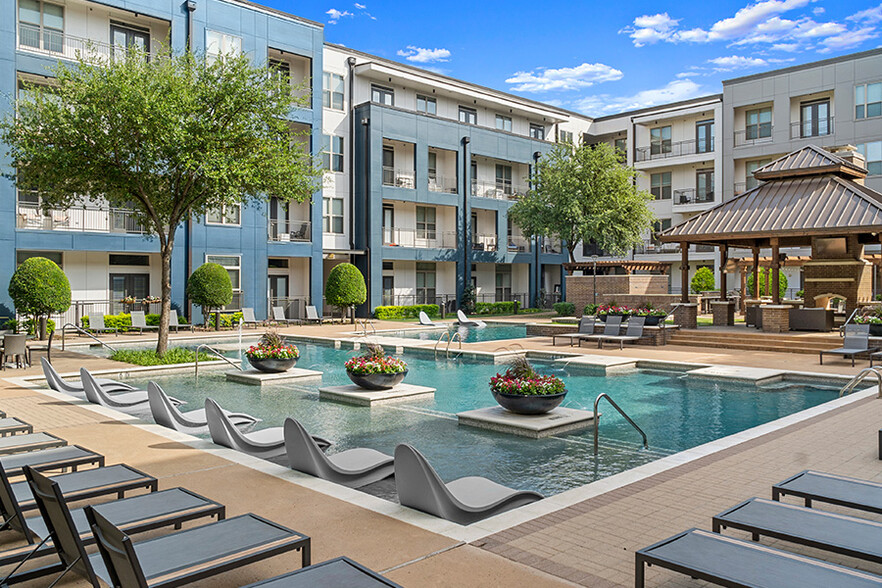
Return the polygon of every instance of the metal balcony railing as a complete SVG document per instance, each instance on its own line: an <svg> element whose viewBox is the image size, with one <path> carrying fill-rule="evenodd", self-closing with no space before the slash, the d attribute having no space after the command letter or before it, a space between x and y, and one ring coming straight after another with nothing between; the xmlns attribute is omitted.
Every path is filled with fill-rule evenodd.
<svg viewBox="0 0 882 588"><path fill-rule="evenodd" d="M458 192L458 181L456 177L432 176L430 175L428 179L428 187L429 191L436 192L455 194Z"/></svg>
<svg viewBox="0 0 882 588"><path fill-rule="evenodd" d="M445 231L405 228L396 228L383 228L383 241L384 245L391 246L421 248L434 249L432 248L455 249L457 246L457 235L456 231Z"/></svg>
<svg viewBox="0 0 882 588"><path fill-rule="evenodd" d="M673 203L676 205L692 205L697 204L710 203L714 201L714 191L698 191L692 187L688 189L679 189L673 191Z"/></svg>
<svg viewBox="0 0 882 588"><path fill-rule="evenodd" d="M50 209L45 211L37 204L19 202L17 206L16 225L18 229L60 231L115 233L142 234L146 232L144 228L137 220L133 211L124 209L79 207L74 207L67 209Z"/></svg>
<svg viewBox="0 0 882 588"><path fill-rule="evenodd" d="M487 181L471 180L471 195L477 197L492 198L502 200L515 199L525 195L528 191L527 187L516 185L506 181Z"/></svg>
<svg viewBox="0 0 882 588"><path fill-rule="evenodd" d="M414 189L415 187L415 173L411 170L400 170L390 167L383 166L383 184L387 186L392 186L401 188Z"/></svg>
<svg viewBox="0 0 882 588"><path fill-rule="evenodd" d="M513 235L508 237L507 252L513 253L530 252L532 248L531 245L531 240L522 236Z"/></svg>
<svg viewBox="0 0 882 588"><path fill-rule="evenodd" d="M85 56L93 56L103 59L111 59L127 52L127 48L67 34L62 31L25 23L18 23L18 47L24 49L52 55L59 58L74 60L78 54Z"/></svg>
<svg viewBox="0 0 882 588"><path fill-rule="evenodd" d="M641 246L635 247L634 254L646 255L679 254L681 251L679 243L665 242L652 242L646 243ZM710 245L692 245L689 249L690 252L701 253L713 252L715 248Z"/></svg>
<svg viewBox="0 0 882 588"><path fill-rule="evenodd" d="M754 179L752 181L740 182L736 182L734 185L734 194L740 194L753 189L764 183L764 182Z"/></svg>
<svg viewBox="0 0 882 588"><path fill-rule="evenodd" d="M715 148L715 143L713 138L709 141L699 141L692 139L677 142L673 142L668 141L649 146L639 147L636 150L636 162L707 153L712 153Z"/></svg>
<svg viewBox="0 0 882 588"><path fill-rule="evenodd" d="M734 143L735 147L752 145L772 141L773 124L769 123L763 123L756 125L752 125L747 128L742 130L738 130L734 132Z"/></svg>
<svg viewBox="0 0 882 588"><path fill-rule="evenodd" d="M562 253L563 249L561 241L554 241L547 238L542 241L542 252L550 254L558 254Z"/></svg>
<svg viewBox="0 0 882 588"><path fill-rule="evenodd" d="M791 139L809 138L829 135L834 132L834 121L833 117L826 117L817 119L805 120L791 123Z"/></svg>
<svg viewBox="0 0 882 588"><path fill-rule="evenodd" d="M308 242L312 240L311 221L307 220L278 220L270 219L268 222L268 240L274 242Z"/></svg>
<svg viewBox="0 0 882 588"><path fill-rule="evenodd" d="M489 234L472 234L472 249L475 251L480 251L495 252L498 248L498 236L494 233Z"/></svg>

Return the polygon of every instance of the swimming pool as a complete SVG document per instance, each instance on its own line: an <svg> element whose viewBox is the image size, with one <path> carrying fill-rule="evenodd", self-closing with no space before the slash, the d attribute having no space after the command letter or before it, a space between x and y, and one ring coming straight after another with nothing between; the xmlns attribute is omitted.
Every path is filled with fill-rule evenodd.
<svg viewBox="0 0 882 588"><path fill-rule="evenodd" d="M449 331L451 336L458 331L462 337L463 342L468 343L514 339L527 337L526 332L526 326L521 324L490 323L483 327L460 326L453 323L447 327L420 329L407 329L395 331L379 331L375 335L390 337L437 341L443 332Z"/></svg>
<svg viewBox="0 0 882 588"><path fill-rule="evenodd" d="M297 367L324 371L322 382L257 387L226 382L222 370L205 370L195 382L192 375L160 376L153 378L171 395L189 402L188 408L200 408L208 395L230 410L248 412L263 419L260 427L280 426L288 414L299 419L310 432L333 440L332 453L354 447L369 447L391 454L398 443L409 442L423 452L445 480L468 475L483 475L508 486L539 491L549 496L817 405L837 397L838 389L790 382L761 387L686 377L680 372L639 370L604 376L591 375L583 368L552 362L533 362L539 371L564 377L569 391L564 406L590 410L597 395L606 391L646 431L651 449L643 450L637 433L608 406L600 422L601 452L596 460L592 452L592 429L538 440L458 426L456 412L495 405L486 382L505 366L467 359L433 361L430 356L404 354L410 370L406 382L438 388L434 399L365 408L318 400L318 386L350 383L341 364L358 351L298 342L302 354ZM137 386L146 386L146 380L133 380Z"/></svg>

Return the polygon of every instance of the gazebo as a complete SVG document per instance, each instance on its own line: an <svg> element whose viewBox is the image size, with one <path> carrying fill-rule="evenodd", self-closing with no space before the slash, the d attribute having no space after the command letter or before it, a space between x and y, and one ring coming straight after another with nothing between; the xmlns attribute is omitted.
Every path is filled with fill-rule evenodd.
<svg viewBox="0 0 882 588"><path fill-rule="evenodd" d="M726 269L730 248L749 249L753 254L754 293L758 298L760 249L771 249L772 304L761 307L763 330L780 332L789 330L789 307L781 304L778 274L782 257L779 249L790 247L811 247L811 259L804 261L804 307L825 306L832 297L845 298L847 313L872 296L872 264L863 258L863 245L880 242L882 232L882 194L863 185L867 174L862 157L852 146L821 148L809 144L754 171L754 177L763 183L754 188L693 217L659 234L659 241L680 243L682 258L682 299L676 311L678 323L685 328L695 328L697 324L697 307L688 300L689 243L718 246L721 254L721 301L714 305L714 324L734 324L734 302L726 300Z"/></svg>

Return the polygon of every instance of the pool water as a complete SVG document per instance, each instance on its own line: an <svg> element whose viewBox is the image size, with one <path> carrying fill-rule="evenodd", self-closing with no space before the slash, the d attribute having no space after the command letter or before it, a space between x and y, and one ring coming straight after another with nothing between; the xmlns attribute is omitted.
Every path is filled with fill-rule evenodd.
<svg viewBox="0 0 882 588"><path fill-rule="evenodd" d="M525 325L509 324L489 324L484 327L461 326L453 324L446 328L410 329L395 331L379 331L376 336L382 336L437 341L442 334L447 330L452 337L454 333L459 332L464 343L470 343L514 339L527 337Z"/></svg>
<svg viewBox="0 0 882 588"><path fill-rule="evenodd" d="M406 382L438 388L434 399L371 407L357 407L318 400L318 382L257 387L226 382L223 370L204 370L196 383L192 374L154 377L168 394L188 401L187 409L200 408L208 395L228 410L248 412L263 419L258 428L280 426L288 415L298 418L310 432L333 440L331 453L355 447L369 447L391 454L398 443L407 442L423 452L445 481L468 475L482 475L513 488L535 490L547 495L562 492L669 455L817 405L838 397L837 389L790 383L766 387L683 378L681 373L641 370L606 376L589 375L584 369L534 361L538 371L564 377L569 393L563 406L591 411L596 396L605 391L647 432L650 450L642 449L639 436L609 405L601 405L601 455L593 456L593 429L538 440L458 426L455 414L460 411L496 405L488 389L488 379L506 366L463 359L437 361L412 354L403 355L410 368ZM323 371L322 385L350 384L342 364L357 352L301 342L298 367ZM146 380L132 381L140 387L146 387Z"/></svg>

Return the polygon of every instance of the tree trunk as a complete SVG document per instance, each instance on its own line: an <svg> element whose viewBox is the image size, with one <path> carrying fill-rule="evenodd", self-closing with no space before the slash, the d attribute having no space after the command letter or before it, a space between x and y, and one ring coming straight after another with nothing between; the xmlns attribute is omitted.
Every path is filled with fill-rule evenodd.
<svg viewBox="0 0 882 588"><path fill-rule="evenodd" d="M157 344L156 351L157 355L164 355L168 348L169 328L169 323L171 308L171 263L173 244L173 239L169 238L164 246L161 247L161 308Z"/></svg>
<svg viewBox="0 0 882 588"><path fill-rule="evenodd" d="M570 261L571 263L575 263L575 258L574 254L575 246L568 246L567 248L569 256Z"/></svg>
<svg viewBox="0 0 882 588"><path fill-rule="evenodd" d="M41 315L38 322L39 336L40 340L46 340L47 336L47 331L48 317L45 315Z"/></svg>

